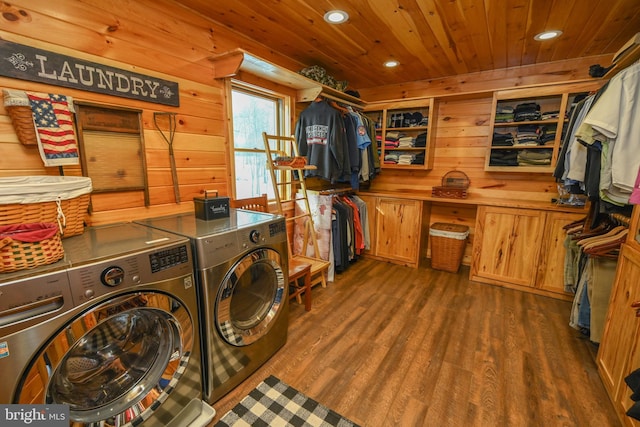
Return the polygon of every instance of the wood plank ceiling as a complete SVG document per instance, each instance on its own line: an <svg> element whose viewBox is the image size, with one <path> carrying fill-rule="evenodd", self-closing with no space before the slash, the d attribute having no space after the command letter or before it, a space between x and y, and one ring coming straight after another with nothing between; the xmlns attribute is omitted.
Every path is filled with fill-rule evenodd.
<svg viewBox="0 0 640 427"><path fill-rule="evenodd" d="M640 30L640 1L636 0L259 0L174 0L180 4L238 33L260 42L270 49L298 62L300 66L321 65L336 79L349 81L349 88L372 88L378 86L585 57L612 54ZM344 9L350 16L349 22L338 25L329 25L322 19L326 11ZM545 30L560 30L564 33L557 39L546 41L534 41L534 35ZM391 58L399 61L400 65L392 69L384 68L383 63Z"/></svg>

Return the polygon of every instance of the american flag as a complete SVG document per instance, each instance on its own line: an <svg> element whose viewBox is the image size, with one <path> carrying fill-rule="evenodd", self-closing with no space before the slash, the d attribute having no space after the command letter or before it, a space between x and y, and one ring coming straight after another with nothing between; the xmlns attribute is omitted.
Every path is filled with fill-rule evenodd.
<svg viewBox="0 0 640 427"><path fill-rule="evenodd" d="M35 126L37 133L41 156L46 166L53 166L79 164L78 149L73 125L72 108L70 102L65 95L37 93L33 92L27 92L31 107Z"/></svg>

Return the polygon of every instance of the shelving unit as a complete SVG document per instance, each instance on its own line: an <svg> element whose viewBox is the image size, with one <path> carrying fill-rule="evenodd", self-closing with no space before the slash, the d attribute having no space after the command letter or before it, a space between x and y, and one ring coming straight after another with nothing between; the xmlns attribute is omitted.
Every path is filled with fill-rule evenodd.
<svg viewBox="0 0 640 427"><path fill-rule="evenodd" d="M275 163L278 157L299 157L296 141L293 137L270 135L263 132L263 138L267 160L267 164L273 185L278 213L286 217L288 235L290 229L295 227L296 222L303 222L303 248L307 247L310 242L316 256L308 256L304 254L294 254L293 249L293 242L289 238L289 259L311 265L311 286L319 284L326 288L328 270L331 263L318 257L320 253L306 186L304 174L306 170L317 169L314 165L294 166L281 166ZM302 213L296 213L295 205L298 201L302 203ZM287 212L294 212L294 215L286 215ZM285 205L293 209L284 209Z"/></svg>
<svg viewBox="0 0 640 427"><path fill-rule="evenodd" d="M550 173L554 170L558 157L570 110L577 95L599 89L602 83L596 81L563 86L562 89L552 86L494 92L488 146L485 161L485 171L491 171L529 173L533 172ZM539 108L540 118L532 118L524 114L520 116L520 120L502 121L499 112L508 107L515 109L526 104L536 104ZM509 134L513 137L513 145L497 145L499 140L496 136ZM543 143L540 137L547 134L550 138ZM550 112L556 112L552 118L544 118ZM537 139L532 137L538 135Z"/></svg>
<svg viewBox="0 0 640 427"><path fill-rule="evenodd" d="M412 169L433 169L434 148L433 133L429 131L435 121L435 113L434 102L432 98L407 101L400 101L387 103L369 104L365 107L365 114L376 123L376 137L381 166L383 168ZM384 143L391 138L397 139L397 146ZM424 138L423 143L415 142L421 134ZM392 162L391 159L397 159L401 161Z"/></svg>

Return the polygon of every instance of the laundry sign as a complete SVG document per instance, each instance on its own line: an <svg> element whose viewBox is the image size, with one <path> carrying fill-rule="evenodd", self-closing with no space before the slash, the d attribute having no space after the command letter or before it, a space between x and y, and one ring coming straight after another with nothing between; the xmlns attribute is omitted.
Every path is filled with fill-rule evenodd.
<svg viewBox="0 0 640 427"><path fill-rule="evenodd" d="M179 94L178 83L165 80L68 56L2 40L0 40L0 75L8 77L105 94L120 97L140 100L164 105L179 106Z"/></svg>

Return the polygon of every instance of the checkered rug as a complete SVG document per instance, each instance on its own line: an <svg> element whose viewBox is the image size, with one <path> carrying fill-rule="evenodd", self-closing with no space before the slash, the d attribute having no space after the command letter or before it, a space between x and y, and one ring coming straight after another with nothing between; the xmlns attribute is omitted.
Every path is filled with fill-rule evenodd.
<svg viewBox="0 0 640 427"><path fill-rule="evenodd" d="M294 426L299 427L358 427L356 424L284 383L274 376L270 376L262 382L220 420L214 427L242 427L246 426L263 427Z"/></svg>

